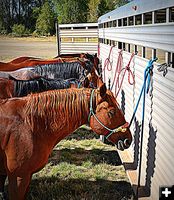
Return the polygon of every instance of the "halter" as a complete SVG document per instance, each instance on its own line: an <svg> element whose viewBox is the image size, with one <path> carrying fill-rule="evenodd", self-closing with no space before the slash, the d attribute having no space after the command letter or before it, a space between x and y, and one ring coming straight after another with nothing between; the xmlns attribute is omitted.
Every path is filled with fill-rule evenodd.
<svg viewBox="0 0 174 200"><path fill-rule="evenodd" d="M97 117L94 112L93 107L93 102L92 104L94 93L94 88L91 93L90 100L90 112L88 117L88 121L90 121L90 117L93 115L94 117L100 125L104 127L104 128L109 131L111 132L106 135L105 136L107 140L109 140L108 138L113 134L119 132L126 132L126 131L129 126L129 124L127 122L124 124L114 129L111 129L105 126Z"/></svg>

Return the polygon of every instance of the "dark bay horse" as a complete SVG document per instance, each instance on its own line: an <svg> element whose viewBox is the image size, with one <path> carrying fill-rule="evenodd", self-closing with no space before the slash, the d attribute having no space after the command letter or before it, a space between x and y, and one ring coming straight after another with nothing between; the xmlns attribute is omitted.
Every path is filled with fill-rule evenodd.
<svg viewBox="0 0 174 200"><path fill-rule="evenodd" d="M52 64L48 64L37 66L34 69L34 73L35 73L40 76L45 77L52 78L50 79L55 79L59 78L64 79L74 78L77 79L82 82L86 77L87 77L91 85L91 87L97 87L97 81L99 77L99 75L97 71L94 67L92 63L93 62L86 62L85 65L82 65L78 62L75 62L71 63L61 63L55 64L57 63Z"/></svg>
<svg viewBox="0 0 174 200"><path fill-rule="evenodd" d="M36 79L28 80L17 80L11 77L11 79L8 79L0 78L0 99L2 99L14 97L18 97L27 96L28 94L41 92L51 90L60 89L71 88L86 87L90 87L90 83L87 77L85 80L81 82L78 80L73 78L64 80L65 79L48 79L41 77Z"/></svg>
<svg viewBox="0 0 174 200"><path fill-rule="evenodd" d="M92 71L96 71L95 70L93 66L93 63L89 61L85 61L84 63L75 62L69 63L54 63L48 64L38 65L28 68L22 68L18 70L12 71L0 71L0 78L5 78L14 77L15 79L22 80L28 80L36 78L40 76L51 78L61 78L65 79L72 78L80 78L80 76L83 77L85 76Z"/></svg>
<svg viewBox="0 0 174 200"><path fill-rule="evenodd" d="M5 79L1 78L0 81L0 98L7 98L17 96L24 96L32 92L39 92L48 90L53 89L57 89L73 87L91 87L93 88L97 86L97 82L100 77L95 73L95 69L93 68L91 63L85 66L85 68L78 63L60 63L58 64L50 64L38 66L29 70L28 68L25 68L11 72L0 72L0 77L5 77ZM70 79L75 81L71 81L56 80L59 79ZM25 81L31 74L30 79L32 76L32 80ZM7 80L7 78L11 79L13 80ZM48 80L50 79L57 79L55 80ZM24 81L21 81L22 78ZM37 79L33 79L35 77Z"/></svg>
<svg viewBox="0 0 174 200"><path fill-rule="evenodd" d="M96 134L101 134L107 136L109 140L115 144L119 150L123 150L129 147L132 141L132 137L124 116L117 103L111 91L107 90L105 84L103 84L97 89L90 89L86 88L78 89L74 89L55 90L34 94L21 98L12 98L4 100L0 100L0 161L0 191L3 197L4 193L4 183L7 176L8 176L9 183L8 188L10 200L24 200L26 196L29 186L31 180L32 174L38 171L44 167L52 150L56 144L83 124L85 124L89 121L89 125Z"/></svg>

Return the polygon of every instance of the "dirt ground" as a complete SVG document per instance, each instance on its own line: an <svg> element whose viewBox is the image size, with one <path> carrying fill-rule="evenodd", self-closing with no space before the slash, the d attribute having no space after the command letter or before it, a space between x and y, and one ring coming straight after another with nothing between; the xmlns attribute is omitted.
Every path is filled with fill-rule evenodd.
<svg viewBox="0 0 174 200"><path fill-rule="evenodd" d="M29 56L45 58L52 58L56 56L57 54L57 46L56 39L55 37L51 38L16 38L4 37L0 37L0 61L2 61L6 62L11 60L17 57L24 56Z"/></svg>

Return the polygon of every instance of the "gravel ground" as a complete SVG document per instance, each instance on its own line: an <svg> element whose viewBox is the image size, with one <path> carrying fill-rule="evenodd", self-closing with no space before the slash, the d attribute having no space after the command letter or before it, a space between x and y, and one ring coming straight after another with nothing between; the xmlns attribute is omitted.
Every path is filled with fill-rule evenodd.
<svg viewBox="0 0 174 200"><path fill-rule="evenodd" d="M24 56L29 56L45 58L52 58L56 56L57 54L57 48L56 39L49 40L45 38L38 39L26 38L14 38L4 37L0 37L0 61L9 61L17 57Z"/></svg>

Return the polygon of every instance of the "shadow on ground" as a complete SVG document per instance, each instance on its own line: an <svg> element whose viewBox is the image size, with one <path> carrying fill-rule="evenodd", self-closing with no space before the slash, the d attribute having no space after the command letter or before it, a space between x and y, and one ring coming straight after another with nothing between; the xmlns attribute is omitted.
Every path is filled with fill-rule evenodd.
<svg viewBox="0 0 174 200"><path fill-rule="evenodd" d="M62 149L60 150L54 149L50 158L49 157L49 162L53 163L52 164L52 165L56 165L60 163L61 162L67 162L71 164L80 165L83 163L81 162L89 161L89 160L95 165L103 162L107 164L117 166L122 165L122 163L119 156L117 151L107 151L99 149L86 150L81 148L70 149L66 148L67 149Z"/></svg>
<svg viewBox="0 0 174 200"><path fill-rule="evenodd" d="M29 200L33 199L38 200L80 200L110 200L108 199L121 200L132 199L132 189L129 183L125 181L115 181L102 180L92 181L79 179L75 179L61 180L57 178L53 177L51 178L42 178L36 179L31 182L30 192L27 199Z"/></svg>

